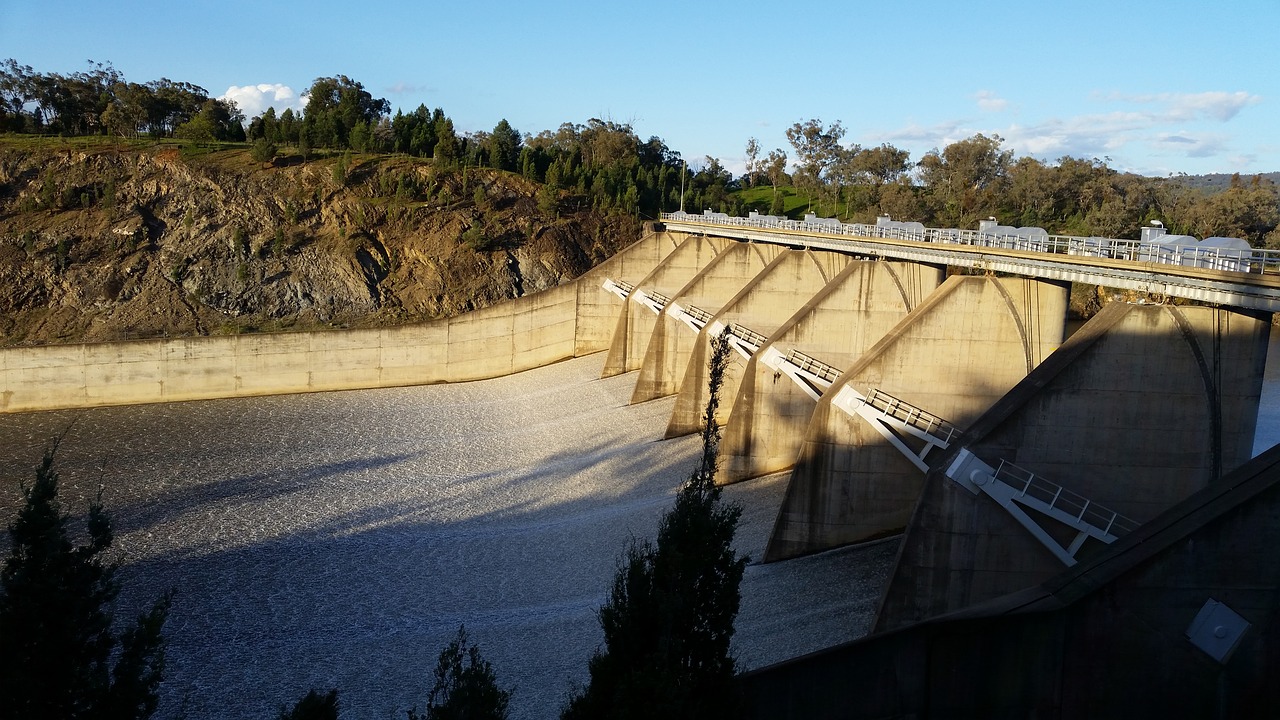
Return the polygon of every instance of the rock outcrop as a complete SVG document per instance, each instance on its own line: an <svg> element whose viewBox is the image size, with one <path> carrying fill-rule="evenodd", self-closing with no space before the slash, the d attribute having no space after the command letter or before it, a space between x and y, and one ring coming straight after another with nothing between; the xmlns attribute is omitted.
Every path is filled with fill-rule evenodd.
<svg viewBox="0 0 1280 720"><path fill-rule="evenodd" d="M580 198L562 194L557 209L538 202L538 184L513 174L484 169L440 170L429 161L389 156L335 156L303 162L295 155L268 165L252 161L246 148L219 150L17 138L0 141L0 345L90 341L299 328L401 324L460 313L540 290L574 278L637 237L636 220L587 210Z"/></svg>

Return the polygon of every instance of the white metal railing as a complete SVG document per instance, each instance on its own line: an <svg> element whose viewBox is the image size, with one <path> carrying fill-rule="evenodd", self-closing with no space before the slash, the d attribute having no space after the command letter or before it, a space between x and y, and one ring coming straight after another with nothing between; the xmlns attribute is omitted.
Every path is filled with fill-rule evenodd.
<svg viewBox="0 0 1280 720"><path fill-rule="evenodd" d="M992 499L1044 547L1069 568L1077 563L1076 557L1086 540L1093 538L1105 544L1111 544L1120 537L1137 529L1141 524L1002 459L996 470L965 448L961 449L945 472L946 476L975 495L985 494ZM1051 533L1028 514L1029 509L1074 531L1076 536L1064 545L1061 532Z"/></svg>
<svg viewBox="0 0 1280 720"><path fill-rule="evenodd" d="M811 374L829 383L834 383L842 373L839 369L794 349L786 357L786 361L803 371Z"/></svg>
<svg viewBox="0 0 1280 720"><path fill-rule="evenodd" d="M773 218L746 218L716 214L677 213L661 213L661 219L723 226L798 231L808 233L941 244L954 244L1053 254L1092 257L1212 269L1235 272L1274 275L1280 274L1280 250L1258 249L1208 248L1189 245L1172 247L1126 239L1053 235L1022 235L947 228L916 229L855 223L807 222Z"/></svg>
<svg viewBox="0 0 1280 720"><path fill-rule="evenodd" d="M1002 460L994 475L995 479L1016 491L1015 500L1021 500L1050 515L1062 514L1078 523L1096 529L1105 535L1118 537L1133 531L1139 526L1138 522L1112 511L1037 475L1006 461Z"/></svg>
<svg viewBox="0 0 1280 720"><path fill-rule="evenodd" d="M696 306L689 305L689 306L683 308L684 312L696 320L699 324L703 326L711 320L712 316L710 313Z"/></svg>
<svg viewBox="0 0 1280 720"><path fill-rule="evenodd" d="M938 439L944 447L961 431L952 424L933 414L877 389L872 388L867 393L865 402L886 415L918 429L930 436Z"/></svg>
<svg viewBox="0 0 1280 720"><path fill-rule="evenodd" d="M627 282L610 278L606 278L603 284L605 290L614 294L625 300L634 290L634 286Z"/></svg>
<svg viewBox="0 0 1280 720"><path fill-rule="evenodd" d="M730 334L754 346L757 350L767 342L767 337L757 332L751 330L737 323L732 323L728 325L727 330Z"/></svg>

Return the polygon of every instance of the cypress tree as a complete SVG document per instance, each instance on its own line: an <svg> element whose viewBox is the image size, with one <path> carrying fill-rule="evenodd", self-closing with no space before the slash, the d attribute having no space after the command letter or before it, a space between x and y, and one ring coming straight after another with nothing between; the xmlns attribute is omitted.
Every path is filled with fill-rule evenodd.
<svg viewBox="0 0 1280 720"><path fill-rule="evenodd" d="M740 602L740 584L747 559L731 548L742 508L721 502L721 489L714 484L720 431L715 418L721 384L729 359L729 341L723 335L712 340L709 401L704 416L702 452L698 465L678 494L673 508L662 517L656 542L632 542L619 565L609 598L598 614L606 642L589 660L590 683L571 697L561 716L564 720L661 718L665 720L734 717L738 706L734 676L737 666L729 651Z"/></svg>

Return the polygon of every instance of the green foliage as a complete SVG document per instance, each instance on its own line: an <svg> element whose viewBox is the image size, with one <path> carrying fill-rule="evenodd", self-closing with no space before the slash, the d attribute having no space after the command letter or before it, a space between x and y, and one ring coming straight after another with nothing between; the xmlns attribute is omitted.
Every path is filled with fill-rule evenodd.
<svg viewBox="0 0 1280 720"><path fill-rule="evenodd" d="M128 629L117 637L112 634L111 607L119 592L115 565L104 562L101 556L113 544L112 524L99 499L90 504L87 521L87 544L74 547L68 537L69 517L62 512L58 500L58 475L53 467L56 444L45 453L32 485L22 484L25 505L9 528L12 545L0 582L0 719L75 718L148 718L154 713L164 669L164 645L162 630L172 599L172 592L163 596Z"/></svg>
<svg viewBox="0 0 1280 720"><path fill-rule="evenodd" d="M283 228L277 228L274 234L271 246L271 252L276 258L280 258L284 256L287 250L287 242L285 232Z"/></svg>
<svg viewBox="0 0 1280 720"><path fill-rule="evenodd" d="M469 644L465 627L460 627L456 636L440 653L434 675L434 685L429 693L426 711L419 716L415 708L408 711L408 720L505 720L512 690L503 690L498 686L496 674L490 663L482 658L478 647Z"/></svg>
<svg viewBox="0 0 1280 720"><path fill-rule="evenodd" d="M280 710L279 720L337 720L339 713L338 691L334 688L323 694L312 688L306 695L297 702L291 711Z"/></svg>
<svg viewBox="0 0 1280 720"><path fill-rule="evenodd" d="M675 506L662 518L656 543L632 541L615 576L609 599L598 613L606 644L589 661L590 684L572 696L561 717L567 720L593 718L660 718L664 720L737 717L738 704L734 680L736 664L728 652L740 601L739 588L747 558L739 556L731 546L742 509L721 502L721 490L714 484L720 432L716 419L720 390L730 351L725 335L713 339L708 404L704 415L703 450L699 464L677 496Z"/></svg>
<svg viewBox="0 0 1280 720"><path fill-rule="evenodd" d="M559 192L555 186L551 184L544 184L539 189L537 195L538 210L546 215L553 216L558 216Z"/></svg>
<svg viewBox="0 0 1280 720"><path fill-rule="evenodd" d="M506 119L502 119L494 128L488 139L488 154L491 167L501 170L513 171L517 169L517 164L521 148L521 134L511 126Z"/></svg>
<svg viewBox="0 0 1280 720"><path fill-rule="evenodd" d="M337 160L332 169L332 177L334 182L341 186L345 186L347 180L349 167L350 157L349 153L345 153Z"/></svg>
<svg viewBox="0 0 1280 720"><path fill-rule="evenodd" d="M496 239L487 236L480 225L476 224L467 229L463 234L461 238L462 243L471 250L478 252L485 252L493 250L497 248L499 244Z"/></svg>
<svg viewBox="0 0 1280 720"><path fill-rule="evenodd" d="M102 192L101 207L109 213L113 213L116 208L116 200L117 186L116 179L109 175L104 182Z"/></svg>
<svg viewBox="0 0 1280 720"><path fill-rule="evenodd" d="M256 161L262 163L269 163L273 161L277 154L278 150L274 142L263 137L259 137L254 143L251 149L251 157Z"/></svg>
<svg viewBox="0 0 1280 720"><path fill-rule="evenodd" d="M65 236L59 238L55 245L55 266L58 271L65 270L70 264L70 246L69 241Z"/></svg>
<svg viewBox="0 0 1280 720"><path fill-rule="evenodd" d="M308 103L303 116L300 136L307 138L311 146L344 149L353 147L351 135L359 123L363 123L363 127L357 134L357 140L367 146L369 139L369 129L391 110L387 100L374 97L364 89L362 84L342 75L334 77L323 77L315 79L308 93Z"/></svg>

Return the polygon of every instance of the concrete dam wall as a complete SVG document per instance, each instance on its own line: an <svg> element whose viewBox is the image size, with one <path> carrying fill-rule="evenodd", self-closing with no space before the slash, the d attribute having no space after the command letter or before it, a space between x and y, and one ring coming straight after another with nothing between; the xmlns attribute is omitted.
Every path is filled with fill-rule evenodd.
<svg viewBox="0 0 1280 720"><path fill-rule="evenodd" d="M605 276L642 277L654 269L677 244L669 234L653 232L569 284L463 315L417 325L391 328L163 339L106 343L9 348L0 350L0 412L12 412L385 387L475 380L505 375L608 349L617 316L617 299L599 289Z"/></svg>

